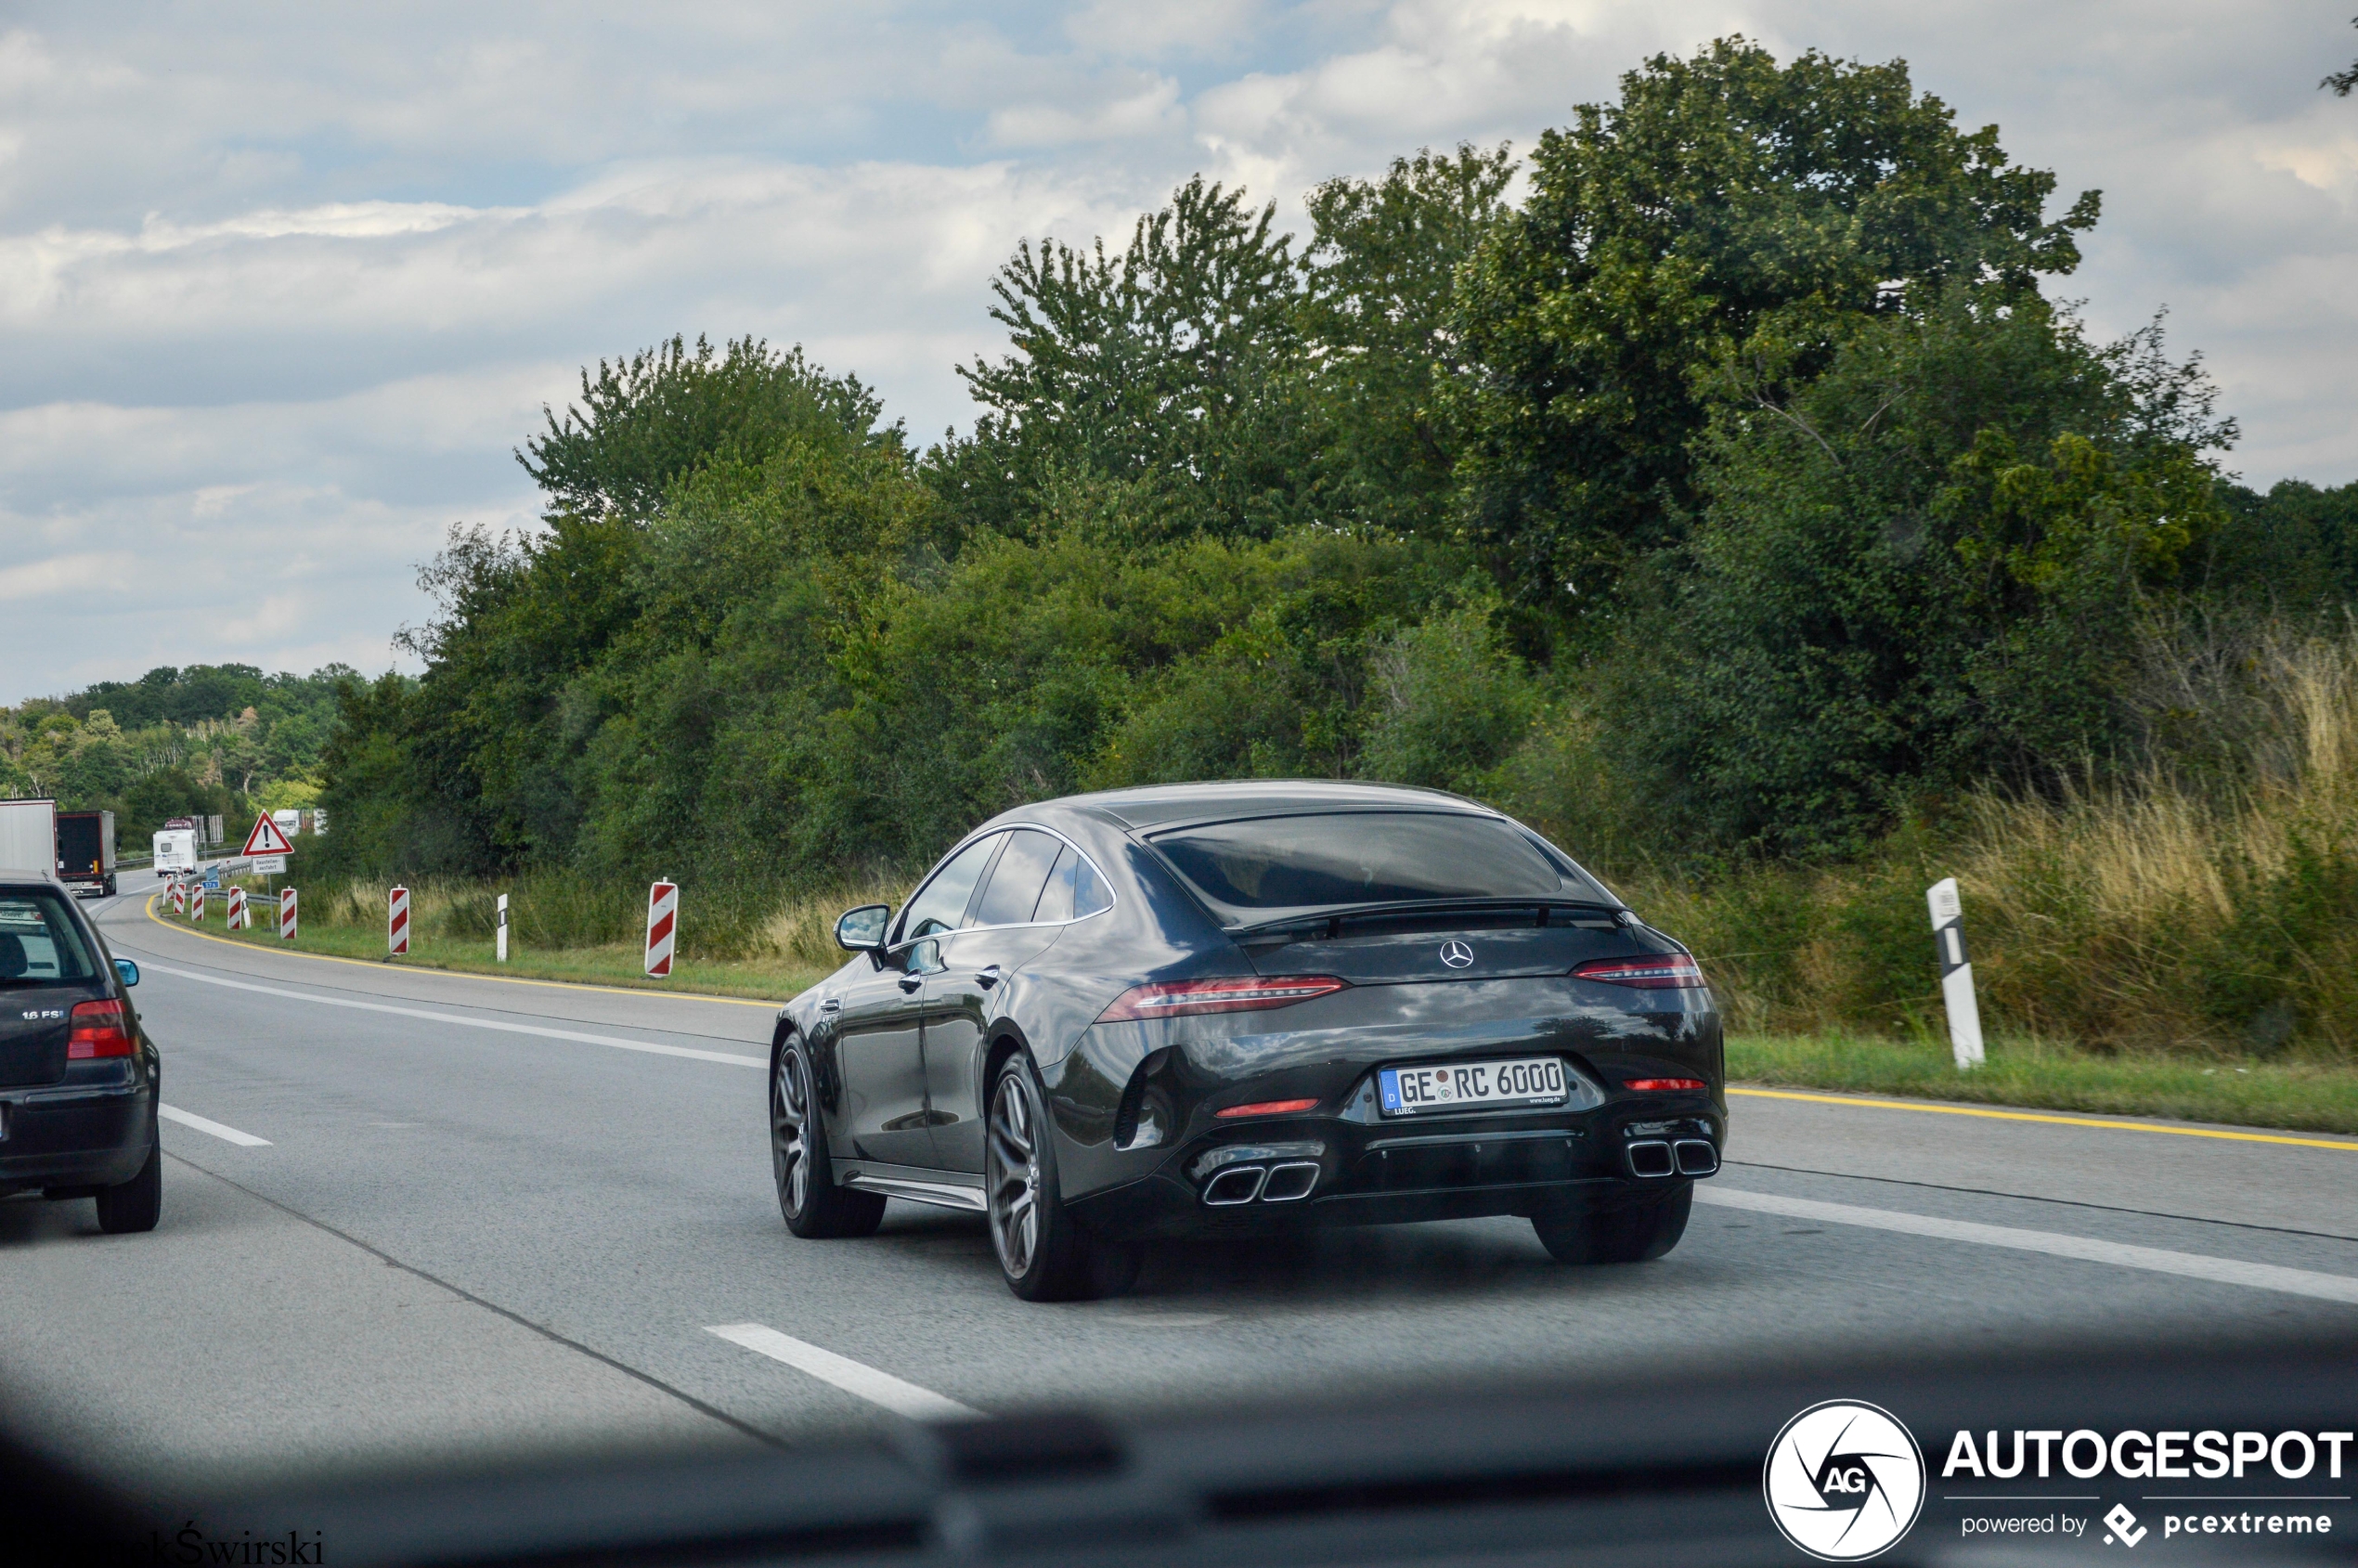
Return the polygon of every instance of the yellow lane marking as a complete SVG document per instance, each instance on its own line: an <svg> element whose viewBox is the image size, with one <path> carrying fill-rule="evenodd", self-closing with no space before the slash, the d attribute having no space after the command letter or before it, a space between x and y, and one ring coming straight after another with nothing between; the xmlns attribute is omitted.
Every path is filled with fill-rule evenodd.
<svg viewBox="0 0 2358 1568"><path fill-rule="evenodd" d="M177 934L238 947L245 951L369 967L378 971L449 975L466 978L540 988L576 990L609 994L644 997L667 995L724 1004L775 1009L781 1003L732 997L690 991L666 991L646 988L617 988L577 982L549 981L428 966L411 967L390 966L381 962L296 951L276 950L194 929L156 914L155 905L162 894L151 894L142 908L150 921Z"/></svg>
<svg viewBox="0 0 2358 1568"><path fill-rule="evenodd" d="M2159 1124L2141 1121L2099 1120L2012 1110L1971 1108L1781 1091L1729 1087L1728 1095L1852 1107L2023 1121L2323 1148L2358 1152L2358 1140L2338 1140Z"/></svg>

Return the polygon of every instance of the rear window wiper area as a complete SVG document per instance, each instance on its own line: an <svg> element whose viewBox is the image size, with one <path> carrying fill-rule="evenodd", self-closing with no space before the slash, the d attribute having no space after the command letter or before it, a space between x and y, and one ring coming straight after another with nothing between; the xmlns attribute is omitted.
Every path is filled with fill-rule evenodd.
<svg viewBox="0 0 2358 1568"><path fill-rule="evenodd" d="M1303 941L1341 940L1354 937L1449 930L1524 929L1553 927L1612 929L1631 923L1635 916L1618 906L1586 901L1512 899L1430 901L1410 903L1388 902L1338 907L1309 915L1292 915L1280 920L1227 927L1224 933L1239 944L1258 950Z"/></svg>

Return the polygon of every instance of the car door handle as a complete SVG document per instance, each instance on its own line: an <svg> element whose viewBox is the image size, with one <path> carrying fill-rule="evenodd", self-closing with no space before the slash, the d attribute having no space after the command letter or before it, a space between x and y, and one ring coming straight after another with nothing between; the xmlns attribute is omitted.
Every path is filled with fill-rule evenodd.
<svg viewBox="0 0 2358 1568"><path fill-rule="evenodd" d="M820 1004L820 1010L823 1013L839 1013L842 1006L841 1000L835 998L829 998L823 1001Z"/></svg>
<svg viewBox="0 0 2358 1568"><path fill-rule="evenodd" d="M913 993L921 988L924 982L921 977L913 975L904 975L898 979L898 985L904 993Z"/></svg>
<svg viewBox="0 0 2358 1568"><path fill-rule="evenodd" d="M994 964L984 968L976 974L975 978L983 989L988 990L996 985L1003 977L1001 966Z"/></svg>

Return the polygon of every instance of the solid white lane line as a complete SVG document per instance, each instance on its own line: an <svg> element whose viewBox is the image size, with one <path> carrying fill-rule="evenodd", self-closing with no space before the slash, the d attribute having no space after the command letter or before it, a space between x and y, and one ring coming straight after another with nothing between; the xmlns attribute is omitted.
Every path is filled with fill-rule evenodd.
<svg viewBox="0 0 2358 1568"><path fill-rule="evenodd" d="M2169 1275L2283 1292L2349 1304L2358 1304L2358 1277L2095 1239L2082 1237L1786 1197L1740 1189L1696 1186L1696 1200L1725 1207L2046 1254Z"/></svg>
<svg viewBox="0 0 2358 1568"><path fill-rule="evenodd" d="M920 1420L978 1419L982 1412L870 1367L754 1322L706 1328L706 1332L759 1353L902 1416Z"/></svg>
<svg viewBox="0 0 2358 1568"><path fill-rule="evenodd" d="M423 1009L328 996L227 978L151 962L145 966L160 972L220 986L325 1005L352 1008L476 1029L551 1038L630 1051L768 1069L766 1057L635 1041L575 1030L436 1012Z"/></svg>
<svg viewBox="0 0 2358 1568"><path fill-rule="evenodd" d="M158 1108L161 1117L241 1147L272 1147L271 1142L169 1105L160 1105Z"/></svg>

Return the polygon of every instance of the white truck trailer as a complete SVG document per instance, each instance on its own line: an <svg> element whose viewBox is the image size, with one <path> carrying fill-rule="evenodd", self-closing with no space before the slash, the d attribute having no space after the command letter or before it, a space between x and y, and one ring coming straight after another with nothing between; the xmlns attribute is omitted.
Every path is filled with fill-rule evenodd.
<svg viewBox="0 0 2358 1568"><path fill-rule="evenodd" d="M0 800L0 866L19 871L38 871L56 875L56 803L52 798Z"/></svg>

